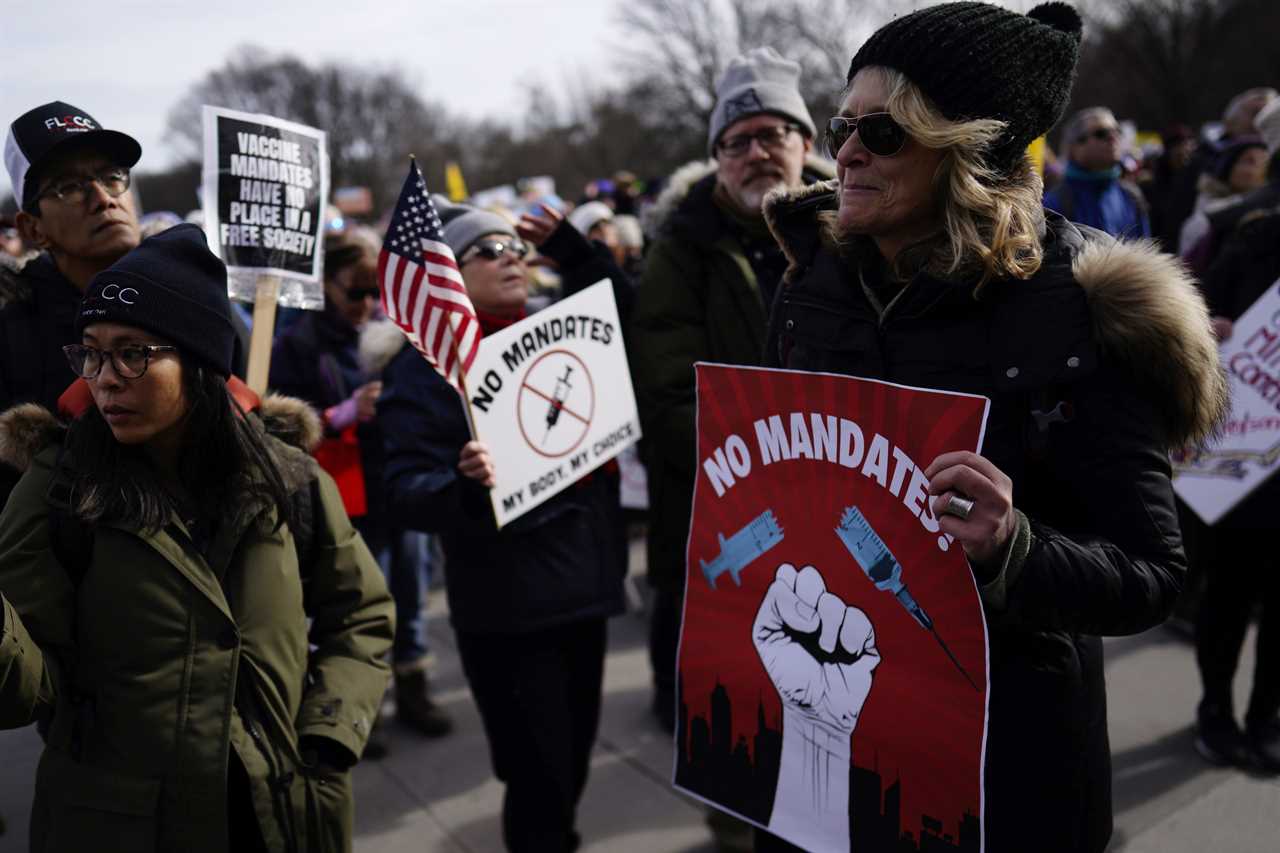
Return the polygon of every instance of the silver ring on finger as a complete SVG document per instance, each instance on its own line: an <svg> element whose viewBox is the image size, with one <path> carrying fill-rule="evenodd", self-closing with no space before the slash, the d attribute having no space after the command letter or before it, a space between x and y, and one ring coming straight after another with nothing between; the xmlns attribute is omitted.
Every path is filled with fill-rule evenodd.
<svg viewBox="0 0 1280 853"><path fill-rule="evenodd" d="M953 494L943 512L963 520L967 520L973 509L975 504L973 500L969 499Z"/></svg>

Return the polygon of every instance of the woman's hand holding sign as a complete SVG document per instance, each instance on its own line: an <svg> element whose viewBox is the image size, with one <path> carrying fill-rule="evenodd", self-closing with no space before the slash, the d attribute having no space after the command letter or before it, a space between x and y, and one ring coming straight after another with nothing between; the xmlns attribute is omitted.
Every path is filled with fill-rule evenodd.
<svg viewBox="0 0 1280 853"><path fill-rule="evenodd" d="M482 442L473 440L466 443L461 449L458 470L465 476L491 489L495 484L495 470L492 457L486 444Z"/></svg>
<svg viewBox="0 0 1280 853"><path fill-rule="evenodd" d="M960 542L969 560L977 564L988 563L1000 554L1017 528L1017 519L1012 500L1012 480L987 459L969 450L940 454L923 473L929 480L929 494L942 531Z"/></svg>

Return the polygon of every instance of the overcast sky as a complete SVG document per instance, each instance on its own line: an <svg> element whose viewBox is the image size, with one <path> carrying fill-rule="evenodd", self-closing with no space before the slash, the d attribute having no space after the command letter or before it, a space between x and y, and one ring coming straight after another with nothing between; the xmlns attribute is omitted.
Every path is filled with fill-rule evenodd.
<svg viewBox="0 0 1280 853"><path fill-rule="evenodd" d="M234 46L249 43L299 56L309 63L340 60L402 66L427 100L442 100L451 110L470 116L522 116L520 82L536 78L558 91L571 76L604 83L616 37L612 0L375 0L362 10L355 3L324 0L221 0L162 4L149 0L45 0L39 3L14 1L2 14L4 71L0 86L0 125L6 135L11 120L38 104L60 99L87 111L108 128L124 130L137 138L145 151L138 170L164 169L172 160L163 136L168 109L209 70L221 66ZM0 180L0 194L9 188L7 173Z"/></svg>

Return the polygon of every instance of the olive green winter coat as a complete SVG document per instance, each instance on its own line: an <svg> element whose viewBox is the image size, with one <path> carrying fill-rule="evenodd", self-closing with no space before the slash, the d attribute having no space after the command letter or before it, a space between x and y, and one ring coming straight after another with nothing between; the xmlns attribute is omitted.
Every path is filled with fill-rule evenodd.
<svg viewBox="0 0 1280 853"><path fill-rule="evenodd" d="M252 799L267 846L272 851L348 850L353 811L348 776L304 766L297 746L300 735L331 738L359 757L385 688L394 612L378 566L346 516L335 485L304 452L269 436L269 444L290 490L311 489L313 535L300 552L287 526L274 531L275 510L255 503L221 522L205 557L194 548L179 517L155 535L105 524L94 527L91 560L77 588L50 548L50 495L62 434L46 410L25 405L0 416L0 458L26 470L0 517L0 728L20 727L53 715L35 783L31 846L34 851L228 851L227 775L229 751L234 749L249 774ZM262 405L266 423L301 423L315 418L297 401L270 398ZM309 555L310 567L299 569L298 553Z"/></svg>
<svg viewBox="0 0 1280 853"><path fill-rule="evenodd" d="M717 166L714 161L697 161L677 170L654 206L645 214L645 226L652 239L634 308L628 345L633 382L644 430L650 504L650 524L647 561L650 582L661 589L683 590L686 546L692 506L696 465L696 397L694 363L700 361L744 365L760 364L763 356L768 312L750 260L713 199ZM803 180L808 183L831 177L832 164L812 156L806 159Z"/></svg>

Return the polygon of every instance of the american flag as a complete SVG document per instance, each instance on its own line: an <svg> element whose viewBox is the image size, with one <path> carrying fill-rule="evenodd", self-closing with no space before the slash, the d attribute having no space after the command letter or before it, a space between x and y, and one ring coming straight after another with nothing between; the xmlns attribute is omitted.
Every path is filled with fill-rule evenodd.
<svg viewBox="0 0 1280 853"><path fill-rule="evenodd" d="M416 162L411 160L409 172L390 222L379 258L378 270L384 313L396 323L432 366L463 395L465 374L475 359L481 338L479 324L452 251L443 239L442 224Z"/></svg>

